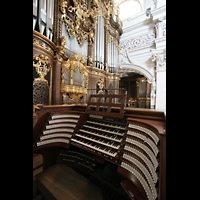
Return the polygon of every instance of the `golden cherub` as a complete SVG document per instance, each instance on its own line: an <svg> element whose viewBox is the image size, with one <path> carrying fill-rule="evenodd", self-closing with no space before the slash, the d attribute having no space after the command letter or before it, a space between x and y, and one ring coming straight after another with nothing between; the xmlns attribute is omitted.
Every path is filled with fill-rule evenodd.
<svg viewBox="0 0 200 200"><path fill-rule="evenodd" d="M89 66L91 66L92 68L93 64L93 59L96 57L88 56L88 60Z"/></svg>

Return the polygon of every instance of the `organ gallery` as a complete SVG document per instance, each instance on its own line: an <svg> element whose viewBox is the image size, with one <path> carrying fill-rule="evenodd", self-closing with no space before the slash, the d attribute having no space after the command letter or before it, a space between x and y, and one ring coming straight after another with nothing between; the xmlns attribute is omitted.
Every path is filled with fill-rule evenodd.
<svg viewBox="0 0 200 200"><path fill-rule="evenodd" d="M141 200L166 200L166 127L165 112L150 109L151 93L151 84L144 75L134 73L130 78L120 77L119 66L120 38L123 34L122 23L119 16L119 9L112 0L33 0L33 7L33 199L86 200L124 200L128 199Z"/></svg>

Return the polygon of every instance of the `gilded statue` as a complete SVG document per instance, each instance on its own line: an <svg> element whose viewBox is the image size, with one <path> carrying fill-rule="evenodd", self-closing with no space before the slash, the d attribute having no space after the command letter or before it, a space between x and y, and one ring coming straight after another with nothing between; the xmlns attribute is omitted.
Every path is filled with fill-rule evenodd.
<svg viewBox="0 0 200 200"><path fill-rule="evenodd" d="M94 28L95 27L91 26L89 28L89 35L88 39L89 45L92 45L94 42Z"/></svg>
<svg viewBox="0 0 200 200"><path fill-rule="evenodd" d="M60 4L60 9L63 14L66 14L67 2L68 1L61 1Z"/></svg>
<svg viewBox="0 0 200 200"><path fill-rule="evenodd" d="M66 43L66 38L67 37L63 36L61 38L61 46L64 47L65 47Z"/></svg>
<svg viewBox="0 0 200 200"><path fill-rule="evenodd" d="M93 65L93 59L96 57L88 56L88 64L91 68Z"/></svg>
<svg viewBox="0 0 200 200"><path fill-rule="evenodd" d="M66 37L64 36L62 36L60 37L61 41L61 46L57 46L56 48L57 48L59 54L61 55L65 53L66 49L65 44L66 46Z"/></svg>
<svg viewBox="0 0 200 200"><path fill-rule="evenodd" d="M106 61L105 64L105 71L108 72L108 66Z"/></svg>

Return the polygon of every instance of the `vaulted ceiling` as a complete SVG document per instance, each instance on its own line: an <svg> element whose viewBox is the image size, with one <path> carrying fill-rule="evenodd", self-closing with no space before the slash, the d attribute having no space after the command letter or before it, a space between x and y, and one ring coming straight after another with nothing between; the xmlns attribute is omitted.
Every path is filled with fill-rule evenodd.
<svg viewBox="0 0 200 200"><path fill-rule="evenodd" d="M123 20L128 18L143 10L143 1L145 0L114 0L115 6L119 6L119 10L120 12L119 16L120 20L122 20L123 22Z"/></svg>

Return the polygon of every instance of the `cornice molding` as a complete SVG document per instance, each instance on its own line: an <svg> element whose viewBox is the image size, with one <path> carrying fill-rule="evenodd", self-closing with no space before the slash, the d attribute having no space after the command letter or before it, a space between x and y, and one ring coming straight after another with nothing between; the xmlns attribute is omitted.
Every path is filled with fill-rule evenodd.
<svg viewBox="0 0 200 200"><path fill-rule="evenodd" d="M161 18L162 18L162 21L165 17L166 19L166 5L162 5L164 6L161 6L152 10L151 12L153 21L158 19Z"/></svg>

